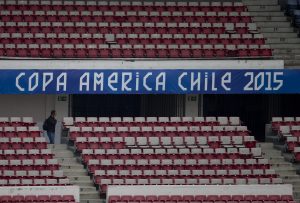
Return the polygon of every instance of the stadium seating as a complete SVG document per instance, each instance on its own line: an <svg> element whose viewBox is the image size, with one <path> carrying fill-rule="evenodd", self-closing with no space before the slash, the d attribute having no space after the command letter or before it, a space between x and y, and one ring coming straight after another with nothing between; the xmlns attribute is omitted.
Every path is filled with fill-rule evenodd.
<svg viewBox="0 0 300 203"><path fill-rule="evenodd" d="M45 137L41 137L41 132L37 126L36 126L31 117L10 117L12 118L4 117L0 117L0 125L1 123L0 132L0 186L24 186L53 185L69 185L69 180L63 175L63 171L59 170L58 160L54 159L54 155L50 149L47 149L47 142Z"/></svg>
<svg viewBox="0 0 300 203"><path fill-rule="evenodd" d="M270 167L268 160L262 158L261 149L256 147L256 141L245 126L240 126L241 122L238 117L170 117L138 117L134 118L128 117L99 117L81 117L71 118L64 118L64 126L69 129L69 139L73 141L77 152L81 153L82 163L86 165L89 172L93 177L95 184L99 187L100 193L105 193L108 185L191 185L214 184L263 184L282 183L282 181Z"/></svg>
<svg viewBox="0 0 300 203"><path fill-rule="evenodd" d="M64 196L56 195L37 195L39 196L31 195L24 195L26 196L20 195L11 196L7 195L3 195L1 196L0 197L0 202L3 203L18 203L16 202L29 203L33 202L38 203L58 203L56 202L62 203L66 202L71 203L75 203L75 201L74 196L70 195L62 195Z"/></svg>
<svg viewBox="0 0 300 203"><path fill-rule="evenodd" d="M1 22L0 27L0 56L6 57L81 58L203 58L221 58L232 57L251 58L272 57L270 46L266 45L264 37L259 33L246 8L241 2L147 2L101 1L71 1L67 3L60 1L35 2L27 1L6 1L0 7Z"/></svg>
<svg viewBox="0 0 300 203"><path fill-rule="evenodd" d="M110 196L108 203L116 203L133 202L137 203L144 202L152 202L159 203L170 202L174 203L178 202L183 203L188 203L193 202L191 203L202 202L229 202L233 203L244 202L263 202L267 201L271 203L281 202L283 203L294 202L292 196L288 195L231 195L219 195L221 196L215 195L157 195L159 196L153 195L137 195L133 196L129 195L125 195L121 196Z"/></svg>
<svg viewBox="0 0 300 203"><path fill-rule="evenodd" d="M273 117L272 120L272 128L274 132L278 137L278 139L284 141L286 144L286 150L294 154L295 158L296 161L300 161L300 139L299 141L300 133L300 117Z"/></svg>

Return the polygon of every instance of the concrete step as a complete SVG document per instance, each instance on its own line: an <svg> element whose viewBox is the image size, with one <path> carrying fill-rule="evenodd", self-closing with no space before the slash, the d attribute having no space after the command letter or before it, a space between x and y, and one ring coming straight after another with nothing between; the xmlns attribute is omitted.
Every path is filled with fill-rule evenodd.
<svg viewBox="0 0 300 203"><path fill-rule="evenodd" d="M95 187L83 186L80 187L80 192L86 192L97 191Z"/></svg>
<svg viewBox="0 0 300 203"><path fill-rule="evenodd" d="M74 153L69 150L56 150L55 152L54 150L55 157L58 158L70 158L74 157Z"/></svg>
<svg viewBox="0 0 300 203"><path fill-rule="evenodd" d="M284 61L285 67L292 66L297 66L295 67L299 68L300 62L300 60L286 60Z"/></svg>
<svg viewBox="0 0 300 203"><path fill-rule="evenodd" d="M269 32L279 33L294 32L294 28L290 27L267 27L261 26L259 29L261 33L271 33Z"/></svg>
<svg viewBox="0 0 300 203"><path fill-rule="evenodd" d="M281 9L279 5L257 5L255 6L248 6L248 11L251 11L249 12L254 11L266 12L275 11L280 11Z"/></svg>
<svg viewBox="0 0 300 203"><path fill-rule="evenodd" d="M272 148L273 150L273 146L274 144L273 143L265 142L264 142L257 143L257 146L262 147L265 149L266 148Z"/></svg>
<svg viewBox="0 0 300 203"><path fill-rule="evenodd" d="M285 180L292 180L299 179L299 176L297 175L283 175L279 177L282 178L284 181L285 183Z"/></svg>
<svg viewBox="0 0 300 203"><path fill-rule="evenodd" d="M80 176L78 175L73 176L75 175L70 175L67 177L71 180L69 181L91 181L92 183L92 181L89 176L85 175Z"/></svg>
<svg viewBox="0 0 300 203"><path fill-rule="evenodd" d="M104 203L105 201L106 200L96 199L80 199L80 203Z"/></svg>
<svg viewBox="0 0 300 203"><path fill-rule="evenodd" d="M275 169L276 173L280 175L281 176L296 175L296 170L294 169L289 169L291 170L287 169L277 169L273 168L273 167L271 168Z"/></svg>
<svg viewBox="0 0 300 203"><path fill-rule="evenodd" d="M243 3L248 6L253 5L257 6L258 5L278 5L278 1L276 0L263 0L265 1L257 0L242 0Z"/></svg>
<svg viewBox="0 0 300 203"><path fill-rule="evenodd" d="M275 54L274 59L278 59L281 60L279 59L284 60L297 60L297 55L289 54L279 54L281 55L276 55Z"/></svg>
<svg viewBox="0 0 300 203"><path fill-rule="evenodd" d="M293 194L294 198L296 199L300 199L300 192L294 191Z"/></svg>
<svg viewBox="0 0 300 203"><path fill-rule="evenodd" d="M85 186L87 186L94 187L94 183L92 181L88 181L74 180L70 180L70 183L74 185L79 185L80 187Z"/></svg>
<svg viewBox="0 0 300 203"><path fill-rule="evenodd" d="M255 16L252 18L254 22L286 22L288 21L287 17L283 16L259 16L257 17Z"/></svg>
<svg viewBox="0 0 300 203"><path fill-rule="evenodd" d="M285 16L283 12L279 11L267 12L262 11L264 12L258 11L250 11L250 15L252 16L259 17L281 17Z"/></svg>
<svg viewBox="0 0 300 203"><path fill-rule="evenodd" d="M60 163L60 168L64 170L65 169L84 169L84 166L78 163L72 164L70 164L66 163L68 164L63 163L61 165Z"/></svg>
<svg viewBox="0 0 300 203"><path fill-rule="evenodd" d="M291 23L289 22L284 21L286 22L277 21L279 22L271 22L267 21L265 22L256 22L256 24L257 26L263 28L261 27L266 28L289 28L291 27Z"/></svg>
<svg viewBox="0 0 300 203"><path fill-rule="evenodd" d="M300 49L275 49L277 50L273 50L273 54L300 54Z"/></svg>
<svg viewBox="0 0 300 203"><path fill-rule="evenodd" d="M64 169L64 175L69 176L83 176L88 175L87 171L84 169Z"/></svg>
<svg viewBox="0 0 300 203"><path fill-rule="evenodd" d="M265 38L298 38L299 40L297 33L293 32L281 33L277 33L271 32L273 33L265 33L263 34Z"/></svg>
<svg viewBox="0 0 300 203"><path fill-rule="evenodd" d="M77 158L73 157L68 157L70 158L57 158L57 159L59 163L70 164L74 164L78 163Z"/></svg>
<svg viewBox="0 0 300 203"><path fill-rule="evenodd" d="M48 144L48 148L50 149L56 149L55 150L58 149L67 149L67 145L65 144ZM53 152L55 151L53 150Z"/></svg>
<svg viewBox="0 0 300 203"><path fill-rule="evenodd" d="M100 200L100 195L98 191L90 191L88 192L80 192L80 198L83 199L95 199L99 198Z"/></svg>
<svg viewBox="0 0 300 203"><path fill-rule="evenodd" d="M266 41L267 44L291 44L298 43L299 45L300 41L300 38L294 37L296 38L287 38L281 37L283 38L267 38Z"/></svg>
<svg viewBox="0 0 300 203"><path fill-rule="evenodd" d="M297 179L284 179L283 182L289 184L293 184L294 187L300 187L300 182L299 178L295 178Z"/></svg>
<svg viewBox="0 0 300 203"><path fill-rule="evenodd" d="M299 49L299 44L288 44L284 43L286 44L270 44L270 47L273 49Z"/></svg>

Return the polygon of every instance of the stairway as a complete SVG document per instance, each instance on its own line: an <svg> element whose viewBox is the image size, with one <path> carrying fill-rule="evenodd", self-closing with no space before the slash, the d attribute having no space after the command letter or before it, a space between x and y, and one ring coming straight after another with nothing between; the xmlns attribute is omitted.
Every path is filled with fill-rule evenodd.
<svg viewBox="0 0 300 203"><path fill-rule="evenodd" d="M257 24L257 26L266 39L266 43L270 45L273 50L274 59L284 60L285 67L289 68L295 67L300 65L300 39L297 35L295 30L287 16L285 16L283 11L281 11L281 8L278 4L278 0L241 0L248 8L248 10L253 17L253 21Z"/></svg>
<svg viewBox="0 0 300 203"><path fill-rule="evenodd" d="M64 172L64 176L65 174L70 180L71 184L80 186L80 203L97 203L104 202L100 200L100 198L99 193L94 185L92 180L91 180L89 174L88 176L87 171L81 163L79 163L76 157L72 151L67 148L69 147L65 144L57 144L53 145L48 145L48 148L52 149L52 150L55 155L55 157L58 161L61 166L61 168Z"/></svg>
<svg viewBox="0 0 300 203"><path fill-rule="evenodd" d="M280 150L274 148L274 147L273 143L259 143L258 145L262 148L263 156L268 159L271 164L271 167L275 170L277 174L279 174L285 184L293 184L294 198L298 203L300 203L300 176L298 175L297 174L297 170L292 163L288 162L282 155Z"/></svg>

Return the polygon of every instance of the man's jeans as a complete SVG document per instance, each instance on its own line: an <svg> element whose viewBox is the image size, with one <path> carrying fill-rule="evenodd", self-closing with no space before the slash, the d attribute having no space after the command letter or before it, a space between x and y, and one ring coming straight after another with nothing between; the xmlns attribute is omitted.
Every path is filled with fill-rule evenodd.
<svg viewBox="0 0 300 203"><path fill-rule="evenodd" d="M53 132L49 132L48 130L47 135L49 139L50 143L50 144L54 144L55 133Z"/></svg>

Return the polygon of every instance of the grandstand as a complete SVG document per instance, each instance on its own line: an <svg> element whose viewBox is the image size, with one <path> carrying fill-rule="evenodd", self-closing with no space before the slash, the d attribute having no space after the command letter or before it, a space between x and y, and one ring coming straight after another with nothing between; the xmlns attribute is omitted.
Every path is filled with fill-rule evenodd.
<svg viewBox="0 0 300 203"><path fill-rule="evenodd" d="M299 0L221 0L193 1L161 0L157 1L53 0L0 0L0 203L42 202L47 203L184 203L300 203L299 163L300 159L300 112L300 77ZM42 124L54 108L57 121L54 144L49 144Z"/></svg>

